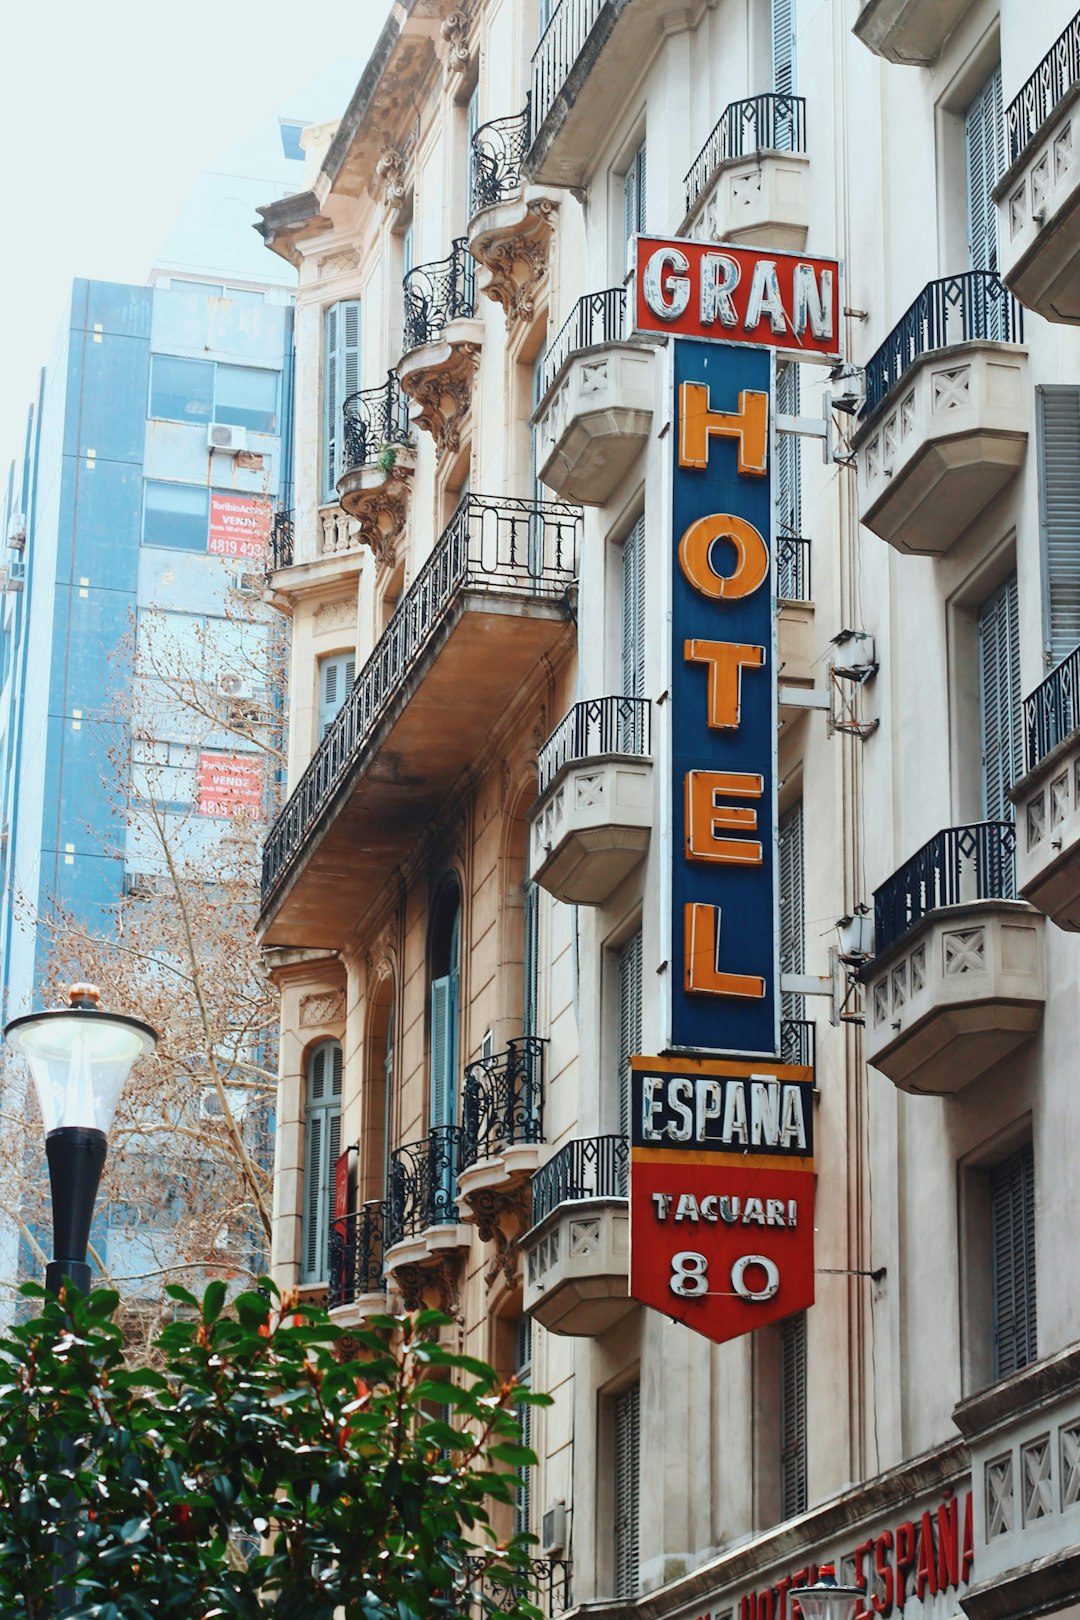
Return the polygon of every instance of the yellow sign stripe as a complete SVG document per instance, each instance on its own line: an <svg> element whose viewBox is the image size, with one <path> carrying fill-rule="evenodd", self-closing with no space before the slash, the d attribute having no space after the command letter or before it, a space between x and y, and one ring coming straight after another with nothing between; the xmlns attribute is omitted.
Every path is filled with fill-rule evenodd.
<svg viewBox="0 0 1080 1620"><path fill-rule="evenodd" d="M633 1056L630 1061L634 1071L648 1073L671 1073L691 1075L748 1078L753 1075L766 1075L787 1081L814 1082L814 1070L810 1067L776 1063L765 1057L754 1061L734 1061L714 1059L697 1059L674 1056L668 1057Z"/></svg>
<svg viewBox="0 0 1080 1620"><path fill-rule="evenodd" d="M697 1165L712 1166L718 1169L775 1170L789 1170L799 1172L814 1172L814 1161L813 1157L769 1154L742 1154L738 1149L724 1148L720 1150L684 1150L668 1148L646 1148L635 1146L631 1150L631 1163L660 1164L675 1166Z"/></svg>

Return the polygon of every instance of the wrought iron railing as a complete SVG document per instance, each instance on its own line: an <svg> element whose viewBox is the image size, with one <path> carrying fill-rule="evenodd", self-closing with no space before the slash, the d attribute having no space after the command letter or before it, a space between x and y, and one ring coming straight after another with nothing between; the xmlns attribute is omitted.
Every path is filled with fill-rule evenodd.
<svg viewBox="0 0 1080 1620"><path fill-rule="evenodd" d="M796 96L767 93L735 102L727 106L684 179L687 213L692 210L723 163L764 150L806 153L805 98Z"/></svg>
<svg viewBox="0 0 1080 1620"><path fill-rule="evenodd" d="M263 854L262 895L265 904L308 839L319 816L328 808L378 723L462 592L522 594L551 599L561 598L575 579L582 510L568 503L522 501L507 497L489 498L472 494L464 497L436 547L405 594L310 763L269 832Z"/></svg>
<svg viewBox="0 0 1080 1620"><path fill-rule="evenodd" d="M531 78L531 101L533 112L533 136L538 132L583 48L593 27L605 5L607 0L560 0L533 54Z"/></svg>
<svg viewBox="0 0 1080 1620"><path fill-rule="evenodd" d="M429 1136L397 1149L391 1155L386 1237L388 1247L421 1234L429 1227L457 1223L456 1178L460 1164L461 1128L455 1125L432 1126Z"/></svg>
<svg viewBox="0 0 1080 1620"><path fill-rule="evenodd" d="M470 200L472 214L513 197L521 190L523 182L522 166L531 141L530 102L527 98L524 110L518 114L493 120L480 127L472 137L473 169L472 196Z"/></svg>
<svg viewBox="0 0 1080 1620"><path fill-rule="evenodd" d="M294 559L294 537L293 514L291 510L279 510L274 512L271 522L268 563L268 571L292 566Z"/></svg>
<svg viewBox="0 0 1080 1620"><path fill-rule="evenodd" d="M456 319L473 316L475 295L474 262L468 250L467 238L461 236L452 243L451 252L446 258L415 267L403 279L404 309L404 346L406 351L437 340L446 325Z"/></svg>
<svg viewBox="0 0 1080 1620"><path fill-rule="evenodd" d="M607 754L618 753L648 757L651 752L651 702L646 698L610 696L577 702L558 724L540 749L538 757L538 791L541 796L567 763Z"/></svg>
<svg viewBox="0 0 1080 1620"><path fill-rule="evenodd" d="M469 1560L478 1597L485 1598L495 1612L507 1612L516 1607L522 1598L531 1603L549 1620L557 1620L571 1608L571 1561L536 1558L529 1560L528 1572L521 1581L506 1587L484 1577L486 1561L478 1556Z"/></svg>
<svg viewBox="0 0 1080 1620"><path fill-rule="evenodd" d="M387 381L375 388L359 391L347 397L343 403L344 447L343 471L373 465L386 448L392 450L410 443L408 408L408 399L402 392L395 370L387 374Z"/></svg>
<svg viewBox="0 0 1080 1620"><path fill-rule="evenodd" d="M1076 647L1023 702L1023 714L1025 754L1025 770L1031 771L1059 744L1080 726L1080 647Z"/></svg>
<svg viewBox="0 0 1080 1620"><path fill-rule="evenodd" d="M383 1264L386 1215L386 1204L382 1201L366 1202L357 1212L332 1221L329 1238L329 1279L328 1302L330 1308L351 1303L358 1297L385 1291Z"/></svg>
<svg viewBox="0 0 1080 1620"><path fill-rule="evenodd" d="M931 911L941 907L966 904L976 900L1016 898L1014 823L992 821L941 830L907 861L874 893L874 941L879 956Z"/></svg>
<svg viewBox="0 0 1080 1620"><path fill-rule="evenodd" d="M483 1159L495 1156L511 1145L540 1143L543 1139L543 1088L545 1040L537 1037L525 1036L509 1042L506 1050L477 1060L465 1067L463 1084L461 1169Z"/></svg>
<svg viewBox="0 0 1080 1620"><path fill-rule="evenodd" d="M626 297L625 289L620 287L584 296L578 300L573 310L545 352L541 380L541 395L546 395L562 367L573 353L594 345L619 341L624 337Z"/></svg>
<svg viewBox="0 0 1080 1620"><path fill-rule="evenodd" d="M782 535L777 538L777 595L782 600L801 603L811 601L811 554L810 541L803 537Z"/></svg>
<svg viewBox="0 0 1080 1620"><path fill-rule="evenodd" d="M629 1142L623 1135L606 1135L572 1140L559 1149L532 1177L532 1224L537 1225L564 1202L628 1197Z"/></svg>
<svg viewBox="0 0 1080 1620"><path fill-rule="evenodd" d="M792 1020L781 1021L780 1046L779 1058L783 1063L811 1068L815 1068L816 1056L816 1025L812 1020Z"/></svg>
<svg viewBox="0 0 1080 1620"><path fill-rule="evenodd" d="M924 288L867 364L864 416L872 414L921 354L961 342L975 340L1018 342L1023 341L1023 311L997 274L989 271L970 271L931 282Z"/></svg>
<svg viewBox="0 0 1080 1620"><path fill-rule="evenodd" d="M1010 164L1018 158L1066 94L1080 79L1080 11L1066 27L1008 107L1005 118Z"/></svg>

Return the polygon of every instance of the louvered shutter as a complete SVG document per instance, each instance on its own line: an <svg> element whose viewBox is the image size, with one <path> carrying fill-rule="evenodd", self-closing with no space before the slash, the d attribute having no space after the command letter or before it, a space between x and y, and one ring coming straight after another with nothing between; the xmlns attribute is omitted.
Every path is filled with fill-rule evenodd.
<svg viewBox="0 0 1080 1620"><path fill-rule="evenodd" d="M634 1385L615 1398L614 1409L614 1597L633 1598L638 1593L639 1564L640 1432L640 1385Z"/></svg>
<svg viewBox="0 0 1080 1620"><path fill-rule="evenodd" d="M627 257L627 271L629 271L632 243L637 233L645 230L646 204L646 145L644 141L629 163L624 179L624 233Z"/></svg>
<svg viewBox="0 0 1080 1620"><path fill-rule="evenodd" d="M1018 598L1017 581L1015 573L979 608L978 633L980 676L980 724L984 811L987 820L1011 820L1014 812L1007 792L1020 773L1022 744Z"/></svg>
<svg viewBox="0 0 1080 1620"><path fill-rule="evenodd" d="M780 968L782 973L801 974L805 972L805 907L803 806L800 800L779 821ZM791 1020L804 1017L803 997L784 993L782 997L782 1016Z"/></svg>
<svg viewBox="0 0 1080 1620"><path fill-rule="evenodd" d="M394 1064L395 1018L393 994L391 990L391 1001L388 1009L383 1067L384 1089L383 1195L388 1197L390 1185L390 1160L393 1138L393 1086Z"/></svg>
<svg viewBox="0 0 1080 1620"><path fill-rule="evenodd" d="M796 434L785 432L777 434L777 505L778 531L781 536L802 536L800 437ZM800 414L800 375L798 365L790 362L777 366L777 414L796 416ZM782 577L778 595L795 600L794 587L787 588Z"/></svg>
<svg viewBox="0 0 1080 1620"><path fill-rule="evenodd" d="M319 741L323 738L336 715L342 707L355 680L355 655L343 654L319 660Z"/></svg>
<svg viewBox="0 0 1080 1620"><path fill-rule="evenodd" d="M532 1341L532 1321L529 1316L523 1315L517 1319L516 1338L515 1375L520 1383L527 1384L531 1383ZM516 1533L531 1533L532 1467L524 1466L517 1470L518 1480L515 1502L515 1519L514 1528ZM517 1408L521 1431L521 1443L530 1448L532 1444L532 1407L526 1404Z"/></svg>
<svg viewBox="0 0 1080 1620"><path fill-rule="evenodd" d="M999 65L965 112L965 150L966 154L969 255L971 269L996 272L999 268L997 225L997 212L992 193L1006 166L1000 65Z"/></svg>
<svg viewBox="0 0 1080 1620"><path fill-rule="evenodd" d="M323 410L323 496L327 501L336 499L336 484L342 469L342 407L345 399L360 388L360 300L344 300L326 309L324 321Z"/></svg>
<svg viewBox="0 0 1080 1620"><path fill-rule="evenodd" d="M1040 520L1044 558L1047 649L1051 663L1055 666L1080 643L1080 387L1066 386L1036 389L1037 407L1040 492Z"/></svg>
<svg viewBox="0 0 1080 1620"><path fill-rule="evenodd" d="M1037 1359L1035 1219L1035 1173L1033 1147L1029 1144L993 1169L990 1175L994 1352L994 1377L1005 1377Z"/></svg>
<svg viewBox="0 0 1080 1620"><path fill-rule="evenodd" d="M625 697L640 697L644 695L645 668L644 517L639 517L623 543L622 568L622 615L621 660L622 692Z"/></svg>
<svg viewBox="0 0 1080 1620"><path fill-rule="evenodd" d="M451 1014L451 977L447 975L433 980L430 992L431 1095L431 1125L438 1126L453 1123L453 1062L451 1042L452 1023Z"/></svg>
<svg viewBox="0 0 1080 1620"><path fill-rule="evenodd" d="M467 217L471 217L473 210L473 195L476 167L473 141L479 127L479 85L477 84L469 98L466 111L466 203Z"/></svg>
<svg viewBox="0 0 1080 1620"><path fill-rule="evenodd" d="M538 1017L538 983L539 961L538 939L539 923L539 886L530 880L524 886L523 928L524 932L523 973L523 1032L527 1038L537 1035Z"/></svg>
<svg viewBox="0 0 1080 1620"><path fill-rule="evenodd" d="M333 1198L333 1173L336 1160L340 1152L343 1057L341 1045L336 1041L325 1041L314 1048L308 1058L305 1098L305 1120L301 1281L305 1283L324 1282L328 1274L328 1238Z"/></svg>
<svg viewBox="0 0 1080 1620"><path fill-rule="evenodd" d="M537 9L537 30L538 38L544 34L551 20L555 7L560 0L538 0Z"/></svg>
<svg viewBox="0 0 1080 1620"><path fill-rule="evenodd" d="M781 1429L780 1512L783 1520L805 1511L807 1503L806 1462L806 1316L801 1313L781 1324Z"/></svg>
<svg viewBox="0 0 1080 1620"><path fill-rule="evenodd" d="M642 1042L641 1002L642 998L642 935L639 930L620 948L618 960L619 994L618 1117L620 1134L628 1137L630 1122L630 1058L640 1053Z"/></svg>
<svg viewBox="0 0 1080 1620"><path fill-rule="evenodd" d="M772 52L773 92L779 95L789 95L794 92L796 80L795 59L794 0L772 0Z"/></svg>

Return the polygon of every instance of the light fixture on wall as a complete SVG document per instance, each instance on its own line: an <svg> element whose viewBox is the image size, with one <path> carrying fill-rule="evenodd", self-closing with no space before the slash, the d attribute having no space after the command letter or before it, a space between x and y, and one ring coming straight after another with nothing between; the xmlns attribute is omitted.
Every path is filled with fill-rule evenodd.
<svg viewBox="0 0 1080 1620"><path fill-rule="evenodd" d="M838 951L839 960L846 965L857 968L862 966L873 956L873 919L868 907L863 903L853 908L852 914L837 919Z"/></svg>
<svg viewBox="0 0 1080 1620"><path fill-rule="evenodd" d="M834 1565L822 1565L819 1571L817 1581L810 1586L790 1589L790 1596L793 1601L797 1601L804 1620L853 1620L860 1603L866 1599L866 1593L862 1588L838 1585Z"/></svg>

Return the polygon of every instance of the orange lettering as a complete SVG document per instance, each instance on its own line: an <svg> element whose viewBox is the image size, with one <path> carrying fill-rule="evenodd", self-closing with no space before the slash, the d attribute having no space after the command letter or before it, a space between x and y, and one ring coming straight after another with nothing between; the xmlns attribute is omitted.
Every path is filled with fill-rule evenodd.
<svg viewBox="0 0 1080 1620"><path fill-rule="evenodd" d="M678 553L680 567L691 585L709 599L738 600L753 594L769 578L769 551L760 533L749 521L730 514L708 514L688 526L680 542ZM736 555L735 567L729 575L720 575L713 566L713 547L720 539L729 542L734 548Z"/></svg>
<svg viewBox="0 0 1080 1620"><path fill-rule="evenodd" d="M686 904L684 912L684 947L685 957L684 986L687 991L717 996L764 999L766 986L764 978L718 971L717 954L720 926L720 909L712 905L693 902Z"/></svg>
<svg viewBox="0 0 1080 1620"><path fill-rule="evenodd" d="M763 857L761 841L744 837L722 837L722 830L745 833L757 831L758 817L756 809L717 804L719 794L760 799L764 789L763 776L754 774L690 770L685 776L685 834L687 859L749 865L761 865Z"/></svg>
<svg viewBox="0 0 1080 1620"><path fill-rule="evenodd" d="M684 644L684 660L688 663L701 663L709 666L707 723L711 729L735 729L740 725L741 705L741 668L762 668L765 661L765 649L760 646L704 640L687 640Z"/></svg>
<svg viewBox="0 0 1080 1620"><path fill-rule="evenodd" d="M743 390L738 395L738 412L721 412L710 409L708 384L686 382L680 385L679 416L679 466L706 469L710 437L735 438L738 446L738 473L750 476L765 476L768 468L768 397L766 393Z"/></svg>

